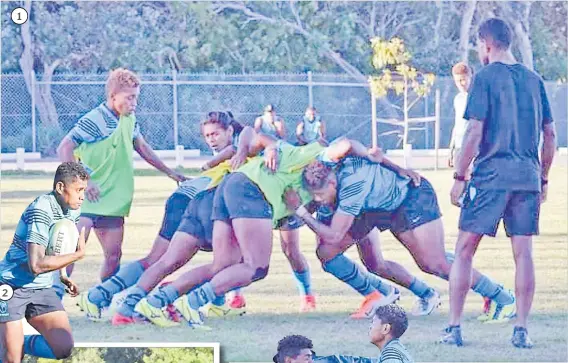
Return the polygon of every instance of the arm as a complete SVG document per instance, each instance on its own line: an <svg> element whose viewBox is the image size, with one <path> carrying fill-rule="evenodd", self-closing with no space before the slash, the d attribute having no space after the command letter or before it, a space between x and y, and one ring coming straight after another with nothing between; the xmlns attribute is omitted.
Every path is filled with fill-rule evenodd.
<svg viewBox="0 0 568 363"><path fill-rule="evenodd" d="M330 363L378 363L377 359L371 359L373 358L355 356L343 355L334 355L332 356L320 356L314 357L314 361Z"/></svg>
<svg viewBox="0 0 568 363"><path fill-rule="evenodd" d="M284 139L286 138L286 132L285 127L284 120L280 119L280 121L275 122L276 131L281 138Z"/></svg>
<svg viewBox="0 0 568 363"><path fill-rule="evenodd" d="M542 159L542 179L547 181L548 179L549 171L553 161L555 155L556 147L556 132L555 128L554 123L549 123L544 125L543 136L543 141L541 157Z"/></svg>
<svg viewBox="0 0 568 363"><path fill-rule="evenodd" d="M201 169L202 171L210 169L218 165L224 161L229 159L235 155L236 151L233 145L229 145L222 150L216 155L213 156L213 158L204 164Z"/></svg>
<svg viewBox="0 0 568 363"><path fill-rule="evenodd" d="M307 143L303 137L303 129L304 127L302 122L300 122L297 126L296 131L296 135L298 140L302 145Z"/></svg>
<svg viewBox="0 0 568 363"><path fill-rule="evenodd" d="M184 179L183 177L171 169L166 165L160 159L152 148L145 140L140 134L134 141L134 148L143 159L151 165L171 178L175 180L180 181Z"/></svg>
<svg viewBox="0 0 568 363"><path fill-rule="evenodd" d="M339 140L330 144L326 151L328 156L332 161L337 162L350 155L355 156L366 158L369 157L369 151L364 145L357 141L344 138Z"/></svg>
<svg viewBox="0 0 568 363"><path fill-rule="evenodd" d="M57 154L61 162L69 162L76 161L74 154L74 150L78 145L73 141L69 135L66 135L62 140L57 149Z"/></svg>
<svg viewBox="0 0 568 363"><path fill-rule="evenodd" d="M470 119L467 125L466 131L465 133L460 155L455 166L455 172L460 176L465 176L468 169L472 161L478 152L480 143L481 143L483 131L483 122L475 119Z"/></svg>
<svg viewBox="0 0 568 363"><path fill-rule="evenodd" d="M74 253L56 256L46 256L45 253L46 248L44 246L34 243L28 243L28 264L31 272L35 275L37 275L57 270L65 270L65 267L79 260L84 257L84 250L79 249ZM66 271L64 276L67 276Z"/></svg>
<svg viewBox="0 0 568 363"><path fill-rule="evenodd" d="M255 120L254 125L254 129L257 133L261 131L262 121L263 120L259 117L256 119Z"/></svg>
<svg viewBox="0 0 568 363"><path fill-rule="evenodd" d="M351 226L354 220L354 216L341 213L334 213L330 227L318 221L310 214L306 208L302 206L296 210L296 214L305 221L309 228L321 238L326 244L337 244L341 242Z"/></svg>
<svg viewBox="0 0 568 363"><path fill-rule="evenodd" d="M326 133L326 127L324 122L320 120L321 126L319 131L320 133L320 137L323 139L325 139Z"/></svg>

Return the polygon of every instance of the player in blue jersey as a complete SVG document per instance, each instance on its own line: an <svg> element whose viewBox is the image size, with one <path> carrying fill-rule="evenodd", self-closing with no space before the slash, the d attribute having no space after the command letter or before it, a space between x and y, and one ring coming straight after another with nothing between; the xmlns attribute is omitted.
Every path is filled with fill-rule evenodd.
<svg viewBox="0 0 568 363"><path fill-rule="evenodd" d="M50 238L50 230L56 222L67 218L77 224L80 214L80 208L83 201L89 175L78 162L65 162L56 169L52 191L37 198L26 208L17 225L13 241L0 265L0 285L8 286L13 292L13 296L8 301L0 300L0 362L20 362L24 354L53 359L64 359L70 355L74 345L70 324L60 298L53 287L54 274L60 270L84 257L85 251L85 243L84 228L81 232L76 253L53 256L45 256ZM78 293L77 287L63 272L59 278L73 297ZM23 318L42 335L23 335Z"/></svg>
<svg viewBox="0 0 568 363"><path fill-rule="evenodd" d="M365 159L352 157L347 159L337 168L333 169L318 160L307 166L303 173L303 185L312 195L315 201L332 207L335 211L329 226L316 220L302 207L298 197L293 190L287 193L288 207L296 212L321 239L318 249L318 256L325 256L328 263L328 270L342 269L343 260L339 260L343 251L353 243L353 239L357 240L365 236L376 227L380 230L389 230L409 251L422 271L448 280L453 256L445 252L443 225L435 191L429 182L423 178L413 181L396 173L382 164ZM509 319L514 312L515 300L511 293L474 269L470 287L483 296L491 298L500 306L499 313L494 315L493 320ZM430 312L439 304L440 296L434 289L425 289L419 301L424 307L420 309ZM330 267L329 261L334 262Z"/></svg>
<svg viewBox="0 0 568 363"><path fill-rule="evenodd" d="M532 236L539 233L539 216L541 202L545 200L548 186L548 176L555 152L555 128L543 80L538 74L517 62L511 51L512 31L502 19L491 18L480 24L477 35L478 55L484 67L476 74L471 87L464 116L468 123L460 156L455 166L454 185L451 191L452 204L461 207L458 239L456 245L456 260L451 270L450 287L450 318L449 325L440 340L447 344L463 345L460 324L472 268L472 259L483 236L495 236L501 219L507 235L511 240L516 269L515 276L516 309L517 317L511 341L514 346L520 348L531 348L532 344L527 331L527 322L535 290L535 274L532 256ZM466 189L467 169L473 159L474 165L472 178ZM543 140L541 157L539 157L539 142L542 134Z"/></svg>

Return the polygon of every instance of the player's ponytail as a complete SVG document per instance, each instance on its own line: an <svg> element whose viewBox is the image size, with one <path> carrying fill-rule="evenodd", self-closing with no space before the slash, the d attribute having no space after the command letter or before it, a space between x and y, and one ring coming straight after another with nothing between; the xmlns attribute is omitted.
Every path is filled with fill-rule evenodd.
<svg viewBox="0 0 568 363"><path fill-rule="evenodd" d="M215 124L221 126L225 131L230 127L232 127L235 135L239 135L241 131L245 128L238 122L234 118L233 114L229 111L224 112L220 111L213 111L208 113L206 118L201 122L201 126L208 124Z"/></svg>

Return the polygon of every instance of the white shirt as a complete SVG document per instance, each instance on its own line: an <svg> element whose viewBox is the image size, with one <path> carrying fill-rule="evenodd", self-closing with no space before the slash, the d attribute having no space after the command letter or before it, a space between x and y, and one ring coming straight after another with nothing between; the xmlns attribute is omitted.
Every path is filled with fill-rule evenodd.
<svg viewBox="0 0 568 363"><path fill-rule="evenodd" d="M468 94L464 92L460 92L455 96L454 101L455 120L454 125L453 131L454 147L460 149L462 145L465 133L467 127L468 121L463 118L467 104L467 100Z"/></svg>

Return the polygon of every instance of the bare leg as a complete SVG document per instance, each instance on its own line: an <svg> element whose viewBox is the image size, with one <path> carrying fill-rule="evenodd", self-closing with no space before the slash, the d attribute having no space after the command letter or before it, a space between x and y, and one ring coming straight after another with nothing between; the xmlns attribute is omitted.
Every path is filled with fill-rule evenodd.
<svg viewBox="0 0 568 363"><path fill-rule="evenodd" d="M22 320L15 321L4 323L0 323L0 361L7 363L20 363L23 358L23 352L24 336Z"/></svg>
<svg viewBox="0 0 568 363"><path fill-rule="evenodd" d="M513 236L511 238L514 257L516 267L515 278L515 289L517 312L517 317L516 326L526 328L527 324L528 316L530 312L534 296L535 288L535 274L532 253L532 236Z"/></svg>
<svg viewBox="0 0 568 363"><path fill-rule="evenodd" d="M38 331L45 339L57 359L66 359L71 355L74 345L71 329L67 314L65 311L57 311L40 315L30 319L28 321L32 327Z"/></svg>
<svg viewBox="0 0 568 363"><path fill-rule="evenodd" d="M293 271L298 272L303 272L309 270L309 265L305 257L300 250L300 246L299 229L294 229L292 230L280 230L280 237L282 250L286 256L288 260Z"/></svg>
<svg viewBox="0 0 568 363"><path fill-rule="evenodd" d="M122 246L124 234L124 225L114 228L95 228L95 232L101 244L105 258L105 260L101 269L100 276L101 280L104 281L116 273L119 267L122 255Z"/></svg>

